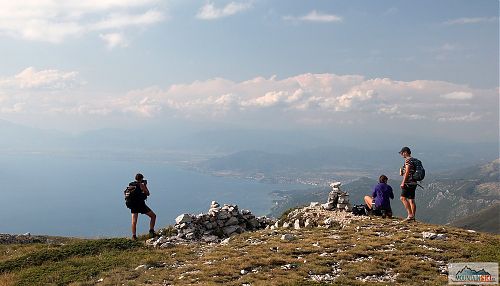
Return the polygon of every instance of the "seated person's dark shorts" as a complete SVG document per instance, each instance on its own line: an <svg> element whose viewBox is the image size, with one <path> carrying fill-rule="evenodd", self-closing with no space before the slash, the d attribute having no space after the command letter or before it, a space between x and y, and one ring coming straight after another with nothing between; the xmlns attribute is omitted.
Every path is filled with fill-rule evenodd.
<svg viewBox="0 0 500 286"><path fill-rule="evenodd" d="M134 203L130 209L131 209L131 213L138 213L145 214L151 211L151 210L145 203L145 201L140 201L135 203Z"/></svg>
<svg viewBox="0 0 500 286"><path fill-rule="evenodd" d="M402 188L401 189L401 197L404 197L408 199L415 199L415 191L417 187L417 185L415 184L413 185L412 183L411 185L405 184L406 185Z"/></svg>
<svg viewBox="0 0 500 286"><path fill-rule="evenodd" d="M373 213L373 215L378 216L382 216L383 214L387 215L392 216L392 210L390 206L385 208L377 207L374 206Z"/></svg>

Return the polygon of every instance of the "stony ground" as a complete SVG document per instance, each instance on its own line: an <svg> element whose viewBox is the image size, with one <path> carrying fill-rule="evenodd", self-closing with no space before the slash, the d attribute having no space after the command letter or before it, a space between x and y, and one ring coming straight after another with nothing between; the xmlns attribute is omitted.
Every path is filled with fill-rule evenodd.
<svg viewBox="0 0 500 286"><path fill-rule="evenodd" d="M164 248L146 247L142 241L136 242L125 239L95 240L78 240L70 239L56 243L6 244L0 245L0 285L331 285L447 285L447 263L473 261L500 262L500 236L416 222L408 223L398 219L367 218L353 217L344 213L316 211L310 209L305 212L301 211L291 212L282 219L295 220L299 217L314 217L318 226L298 229L282 227L235 235L222 243L190 243ZM330 218L337 222L321 223Z"/></svg>

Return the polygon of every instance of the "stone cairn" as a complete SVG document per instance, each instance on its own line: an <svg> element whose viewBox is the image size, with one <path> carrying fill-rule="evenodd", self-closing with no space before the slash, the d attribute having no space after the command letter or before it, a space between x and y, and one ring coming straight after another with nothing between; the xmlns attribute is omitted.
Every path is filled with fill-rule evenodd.
<svg viewBox="0 0 500 286"><path fill-rule="evenodd" d="M216 201L212 201L210 208L207 213L197 215L187 214L181 214L175 219L176 223L174 227L178 234L170 237L162 236L159 238L153 238L147 241L147 244L156 247L168 247L173 244L191 241L195 241L216 242L222 239L227 238L235 234L267 228L274 224L274 220L266 217L257 217L248 210L239 210L237 205L230 205L226 204L221 207Z"/></svg>
<svg viewBox="0 0 500 286"><path fill-rule="evenodd" d="M351 210L351 206L349 200L349 193L345 192L340 189L341 183L342 182L335 182L330 184L332 190L329 194L327 203L321 205L322 208L326 210L335 210L333 209L349 211Z"/></svg>

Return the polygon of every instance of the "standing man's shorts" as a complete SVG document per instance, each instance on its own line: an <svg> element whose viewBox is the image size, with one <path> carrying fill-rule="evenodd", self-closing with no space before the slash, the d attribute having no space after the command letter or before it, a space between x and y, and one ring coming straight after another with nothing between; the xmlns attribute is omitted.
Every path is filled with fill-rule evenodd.
<svg viewBox="0 0 500 286"><path fill-rule="evenodd" d="M404 184L406 185L402 188L401 189L401 197L405 197L407 199L415 199L415 191L417 187L417 185L412 185Z"/></svg>

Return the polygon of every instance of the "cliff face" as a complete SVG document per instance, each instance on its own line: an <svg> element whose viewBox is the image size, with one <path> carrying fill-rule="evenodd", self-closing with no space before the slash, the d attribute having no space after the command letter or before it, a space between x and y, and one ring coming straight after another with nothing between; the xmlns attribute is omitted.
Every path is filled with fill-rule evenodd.
<svg viewBox="0 0 500 286"><path fill-rule="evenodd" d="M347 285L356 285L368 282L378 285L447 285L447 263L473 261L500 262L500 236L449 227L416 222L408 223L398 219L383 219L375 217L354 217L346 212L328 211L309 207L295 210L282 217L277 228L235 234L221 243L189 242L171 245L165 248L146 247L143 240L137 242L126 239L79 240L73 239L59 240L54 243L35 242L30 244L10 244L0 245L0 285L193 285L322 285L326 284ZM281 226L286 222L303 218L312 222L306 227L288 223L286 227Z"/></svg>

